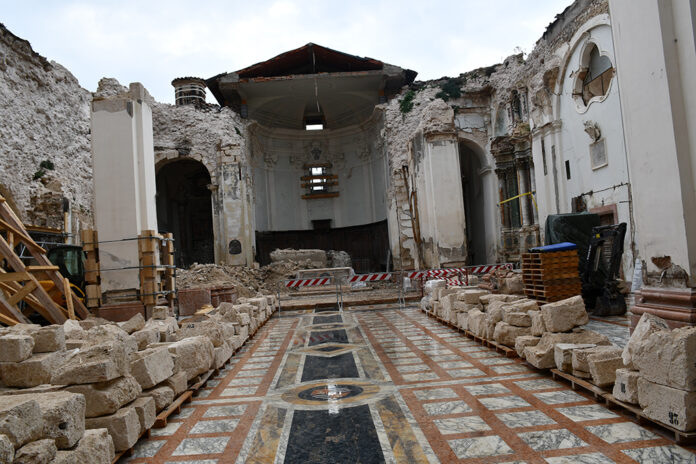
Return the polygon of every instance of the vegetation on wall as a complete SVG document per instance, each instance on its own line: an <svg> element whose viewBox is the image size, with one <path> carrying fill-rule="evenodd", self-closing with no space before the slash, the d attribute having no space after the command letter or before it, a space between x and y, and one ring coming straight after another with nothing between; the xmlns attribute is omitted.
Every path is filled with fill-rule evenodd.
<svg viewBox="0 0 696 464"><path fill-rule="evenodd" d="M414 103L413 101L415 97L415 92L412 90L408 90L404 96L399 102L400 111L404 114L408 113L413 109Z"/></svg>
<svg viewBox="0 0 696 464"><path fill-rule="evenodd" d="M436 95L437 98L441 98L442 100L447 101L451 99L455 99L461 97L461 91L460 87L461 83L460 79L448 79L440 85L440 91Z"/></svg>
<svg viewBox="0 0 696 464"><path fill-rule="evenodd" d="M55 169L54 163L52 161L48 160L43 160L39 165L39 169L34 173L33 180L37 180L44 176L46 173L46 171L53 170Z"/></svg>

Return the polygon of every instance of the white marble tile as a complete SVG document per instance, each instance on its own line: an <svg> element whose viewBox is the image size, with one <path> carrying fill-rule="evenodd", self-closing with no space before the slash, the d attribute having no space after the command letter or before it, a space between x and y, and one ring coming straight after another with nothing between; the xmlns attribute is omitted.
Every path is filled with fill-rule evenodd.
<svg viewBox="0 0 696 464"><path fill-rule="evenodd" d="M484 365L490 366L495 365L508 364L515 363L514 359L509 358L501 357L499 358L490 358L478 359L478 363L479 362Z"/></svg>
<svg viewBox="0 0 696 464"><path fill-rule="evenodd" d="M463 386L469 393L475 396L498 394L510 393L510 390L501 384L497 383L488 383L490 384L472 385Z"/></svg>
<svg viewBox="0 0 696 464"><path fill-rule="evenodd" d="M470 363L466 361L451 361L447 362L442 362L438 364L444 369L449 369L470 368L474 366Z"/></svg>
<svg viewBox="0 0 696 464"><path fill-rule="evenodd" d="M406 373L424 371L431 371L430 367L424 363L415 364L395 366L397 370L401 373Z"/></svg>
<svg viewBox="0 0 696 464"><path fill-rule="evenodd" d="M604 419L620 417L602 406L598 405L589 405L585 406L580 406L556 409L561 413L570 419L576 422Z"/></svg>
<svg viewBox="0 0 696 464"><path fill-rule="evenodd" d="M153 457L167 441L165 440L141 440L133 447L133 453L130 458L124 462L128 462L132 459Z"/></svg>
<svg viewBox="0 0 696 464"><path fill-rule="evenodd" d="M492 410L508 409L528 407L531 405L518 396L505 396L507 397L481 398L479 400L487 409Z"/></svg>
<svg viewBox="0 0 696 464"><path fill-rule="evenodd" d="M205 413L204 413L203 417L207 418L214 417L220 417L237 416L241 415L245 412L247 408L246 403L241 405L214 406L209 407Z"/></svg>
<svg viewBox="0 0 696 464"><path fill-rule="evenodd" d="M192 455L203 454L217 454L223 452L230 438L231 437L203 437L201 438L187 438L182 441L172 454L172 456Z"/></svg>
<svg viewBox="0 0 696 464"><path fill-rule="evenodd" d="M254 385L259 385L264 377L243 377L241 378L237 378L230 380L228 386Z"/></svg>
<svg viewBox="0 0 696 464"><path fill-rule="evenodd" d="M564 456L546 458L547 463L552 464L612 464L616 461L610 459L602 453L587 453L589 454L584 454Z"/></svg>
<svg viewBox="0 0 696 464"><path fill-rule="evenodd" d="M431 359L436 362L441 362L450 361L461 360L461 356L455 354L453 355L449 355L431 356Z"/></svg>
<svg viewBox="0 0 696 464"><path fill-rule="evenodd" d="M230 388L226 388L222 391L221 396L250 396L255 394L259 386L254 386L252 387L244 387Z"/></svg>
<svg viewBox="0 0 696 464"><path fill-rule="evenodd" d="M529 368L521 364L509 364L511 365L491 366L490 369L497 374L525 373L532 372Z"/></svg>
<svg viewBox="0 0 696 464"><path fill-rule="evenodd" d="M423 403L423 407L429 415L440 415L459 414L468 413L472 411L471 407L465 402L461 400L456 400L454 401L447 401L428 403Z"/></svg>
<svg viewBox="0 0 696 464"><path fill-rule="evenodd" d="M607 442L612 444L619 443L657 439L661 437L644 428L632 422L623 422L611 424L595 426L586 426L585 429ZM696 456L694 460L696 463Z"/></svg>
<svg viewBox="0 0 696 464"><path fill-rule="evenodd" d="M467 355L472 358L498 358L503 356L498 353L494 351L488 350L487 351L483 351L470 353Z"/></svg>
<svg viewBox="0 0 696 464"><path fill-rule="evenodd" d="M587 446L587 444L567 429L562 429L558 430L549 430L520 433L517 435L533 449L537 451L544 451L558 449L574 448Z"/></svg>
<svg viewBox="0 0 696 464"><path fill-rule="evenodd" d="M664 446L650 447L627 450L623 450L622 452L641 464L660 464L664 463L675 464L694 464L696 461L696 455L685 449L675 445L668 445Z"/></svg>
<svg viewBox="0 0 696 464"><path fill-rule="evenodd" d="M194 434L217 433L230 432L234 431L239 422L239 418L226 418L228 419L216 420L203 420L196 423L192 428L189 433Z"/></svg>
<svg viewBox="0 0 696 464"><path fill-rule="evenodd" d="M420 381L435 380L440 378L436 373L432 372L422 372L424 373L419 373L403 374L402 377L405 381L411 382L416 381Z"/></svg>
<svg viewBox="0 0 696 464"><path fill-rule="evenodd" d="M501 455L512 454L513 450L498 436L487 436L483 437L460 439L448 440L448 443L456 455L459 459L475 458Z"/></svg>
<svg viewBox="0 0 696 464"><path fill-rule="evenodd" d="M447 373L451 376L455 378L461 378L481 376L485 375L485 373L478 369L456 369L452 370L448 370Z"/></svg>
<svg viewBox="0 0 696 464"><path fill-rule="evenodd" d="M585 397L571 390L561 390L559 391L536 393L533 394L536 398L543 402L547 404L558 404L571 403L584 402L589 401Z"/></svg>
<svg viewBox="0 0 696 464"><path fill-rule="evenodd" d="M422 358L414 357L409 357L405 358L402 358L390 360L390 363L394 365L395 366L404 365L408 365L418 363L416 364L421 364L424 362L420 359Z"/></svg>
<svg viewBox="0 0 696 464"><path fill-rule="evenodd" d="M442 435L474 432L486 431L491 430L490 426L480 417L476 416L467 416L463 417L439 419L433 421Z"/></svg>
<svg viewBox="0 0 696 464"><path fill-rule="evenodd" d="M151 436L157 437L170 436L174 434L180 427L184 423L180 422L169 422L165 427L161 428L151 428Z"/></svg>
<svg viewBox="0 0 696 464"><path fill-rule="evenodd" d="M534 426L555 424L555 421L542 412L534 410L535 411L528 411L508 413L496 413L496 415L508 428L518 428Z"/></svg>
<svg viewBox="0 0 696 464"><path fill-rule="evenodd" d="M519 381L513 382L518 386L523 389L528 391L541 390L564 387L564 385L557 382L553 380L543 378L545 379L537 379L531 380Z"/></svg>
<svg viewBox="0 0 696 464"><path fill-rule="evenodd" d="M420 401L427 400L436 399L453 398L457 398L457 394L450 388L430 388L432 389L415 390L414 394Z"/></svg>

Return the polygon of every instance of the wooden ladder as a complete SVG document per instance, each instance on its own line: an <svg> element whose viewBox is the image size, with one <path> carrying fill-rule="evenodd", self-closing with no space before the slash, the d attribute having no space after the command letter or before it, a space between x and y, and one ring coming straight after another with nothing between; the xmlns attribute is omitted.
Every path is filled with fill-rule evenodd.
<svg viewBox="0 0 696 464"><path fill-rule="evenodd" d="M50 323L61 324L69 318L76 319L84 319L90 314L80 299L71 291L68 279L61 275L58 267L53 265L48 259L44 249L34 242L19 219L11 209L4 198L0 194L0 231L5 233L4 237L0 233L0 262L5 261L7 269L0 267L0 323L11 325L29 322L25 314L29 309L38 312ZM63 295L66 302L65 308L57 304L39 282L37 275L54 283L56 291ZM26 266L13 249L20 243L24 245L37 263L33 266ZM28 309L20 310L18 304L23 301Z"/></svg>

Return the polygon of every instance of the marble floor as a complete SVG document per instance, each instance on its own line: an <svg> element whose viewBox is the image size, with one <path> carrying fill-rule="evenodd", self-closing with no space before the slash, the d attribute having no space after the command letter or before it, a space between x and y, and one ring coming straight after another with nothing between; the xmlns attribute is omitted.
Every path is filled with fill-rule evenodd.
<svg viewBox="0 0 696 464"><path fill-rule="evenodd" d="M552 463L696 463L696 454L621 415L598 404L588 395L531 368L518 359L508 359L411 308L362 311L294 313L272 318L214 379L163 429L153 429L152 438L138 442L134 455L122 462L211 464L244 463L364 463L380 462ZM621 321L595 321L591 323L611 332L618 342L625 328Z"/></svg>

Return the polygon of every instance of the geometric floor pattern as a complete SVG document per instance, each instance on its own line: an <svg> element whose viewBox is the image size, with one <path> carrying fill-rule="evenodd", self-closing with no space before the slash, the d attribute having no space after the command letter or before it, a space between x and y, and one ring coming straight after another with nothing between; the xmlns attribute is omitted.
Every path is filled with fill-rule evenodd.
<svg viewBox="0 0 696 464"><path fill-rule="evenodd" d="M320 312L273 317L213 380L163 429L152 429L152 438L138 442L134 455L122 462L212 464L245 463L461 462L470 463L696 463L696 456L691 450L674 445L670 440L599 404L588 395L531 368L518 359L508 359L411 308L366 311Z"/></svg>

